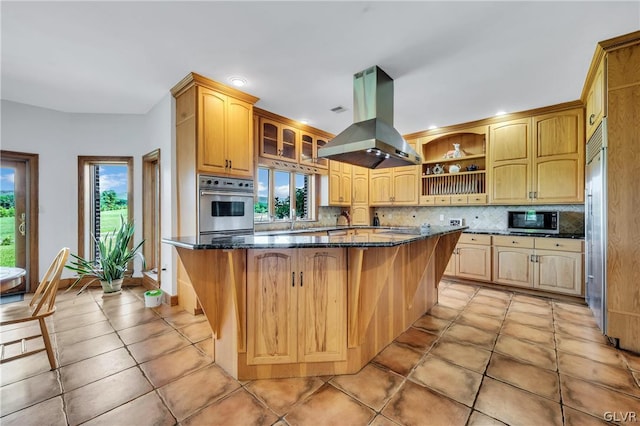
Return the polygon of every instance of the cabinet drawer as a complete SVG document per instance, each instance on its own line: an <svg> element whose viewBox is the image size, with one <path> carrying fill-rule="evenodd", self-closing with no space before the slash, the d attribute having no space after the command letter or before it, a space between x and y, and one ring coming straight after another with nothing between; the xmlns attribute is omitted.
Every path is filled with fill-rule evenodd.
<svg viewBox="0 0 640 426"><path fill-rule="evenodd" d="M468 204L487 204L487 195L485 194L479 194L475 195L468 195Z"/></svg>
<svg viewBox="0 0 640 426"><path fill-rule="evenodd" d="M419 204L422 205L434 205L435 203L435 196L421 196L420 199Z"/></svg>
<svg viewBox="0 0 640 426"><path fill-rule="evenodd" d="M529 248L534 248L534 238L530 237L508 236L493 236L493 245L496 246L510 247Z"/></svg>
<svg viewBox="0 0 640 426"><path fill-rule="evenodd" d="M535 248L537 249L556 250L574 252L578 252L578 253L583 251L583 240L579 240L558 238L535 238Z"/></svg>
<svg viewBox="0 0 640 426"><path fill-rule="evenodd" d="M450 197L452 206L453 205L466 205L468 202L468 197L465 195L453 195L451 196Z"/></svg>
<svg viewBox="0 0 640 426"><path fill-rule="evenodd" d="M462 233L459 239L458 243L472 244L485 245L491 245L492 238L491 235L477 234L470 234Z"/></svg>
<svg viewBox="0 0 640 426"><path fill-rule="evenodd" d="M434 202L435 205L450 205L451 203L451 196L436 196Z"/></svg>

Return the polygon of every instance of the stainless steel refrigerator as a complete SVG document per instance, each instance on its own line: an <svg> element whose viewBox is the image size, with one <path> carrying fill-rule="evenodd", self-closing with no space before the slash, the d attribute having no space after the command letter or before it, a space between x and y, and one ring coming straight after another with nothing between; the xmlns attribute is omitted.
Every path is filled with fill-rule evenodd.
<svg viewBox="0 0 640 426"><path fill-rule="evenodd" d="M606 117L588 141L586 152L585 189L586 193L585 202L586 284L585 299L591 309L600 328L606 335L607 317L606 265L607 255L606 251L607 217L607 164Z"/></svg>

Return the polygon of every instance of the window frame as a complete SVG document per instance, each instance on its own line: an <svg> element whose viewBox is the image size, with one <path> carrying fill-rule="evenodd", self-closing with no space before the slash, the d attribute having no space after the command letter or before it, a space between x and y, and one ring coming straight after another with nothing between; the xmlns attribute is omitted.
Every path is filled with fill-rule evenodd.
<svg viewBox="0 0 640 426"><path fill-rule="evenodd" d="M260 169L267 170L269 179L267 200L268 202L267 221L255 221L255 212L254 215L254 224L284 223L291 222L291 215L285 219L275 219L275 207L274 203L275 195L275 172L284 172L289 173L289 186L290 208L296 208L296 216L299 208L295 205L296 193L295 179L297 174L308 176L309 182L309 192L307 197L310 203L309 214L309 218L298 218L297 215L295 221L312 222L317 220L318 212L318 204L316 195L317 187L317 173L305 173L301 170L294 170L284 167L283 168L263 165L259 165L256 169L256 178L258 179ZM255 183L259 184L259 181Z"/></svg>
<svg viewBox="0 0 640 426"><path fill-rule="evenodd" d="M134 196L133 192L134 160L133 156L78 156L78 227L77 231L78 235L78 256L88 258L85 242L90 238L91 232L87 227L90 224L86 224L85 218L88 212L86 203L90 201L85 198L89 188L91 188L92 182L88 181L91 177L89 171L89 166L105 164L106 165L127 165L127 220L133 223L134 213Z"/></svg>

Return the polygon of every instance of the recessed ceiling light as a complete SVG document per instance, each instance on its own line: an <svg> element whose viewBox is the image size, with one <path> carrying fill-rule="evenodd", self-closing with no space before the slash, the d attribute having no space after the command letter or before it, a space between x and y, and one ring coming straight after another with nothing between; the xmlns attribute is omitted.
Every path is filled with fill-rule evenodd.
<svg viewBox="0 0 640 426"><path fill-rule="evenodd" d="M230 76L229 81L233 86L238 87L242 87L246 85L247 84L247 80L241 77L231 77Z"/></svg>
<svg viewBox="0 0 640 426"><path fill-rule="evenodd" d="M497 116L501 116L506 114L506 111L501 110L497 112L496 115Z"/></svg>
<svg viewBox="0 0 640 426"><path fill-rule="evenodd" d="M305 118L301 119L300 118L299 122L306 125L307 124L309 124L309 120Z"/></svg>
<svg viewBox="0 0 640 426"><path fill-rule="evenodd" d="M428 128L428 130L433 130L438 128L438 126L434 125L430 125Z"/></svg>

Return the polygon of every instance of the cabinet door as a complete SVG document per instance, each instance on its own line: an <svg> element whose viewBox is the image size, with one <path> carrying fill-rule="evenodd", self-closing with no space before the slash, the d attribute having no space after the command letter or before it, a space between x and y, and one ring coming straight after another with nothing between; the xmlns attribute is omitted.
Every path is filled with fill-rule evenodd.
<svg viewBox="0 0 640 426"><path fill-rule="evenodd" d="M533 252L531 249L527 249L508 247L494 246L493 250L493 281L496 283L528 287L533 287L533 269L531 259Z"/></svg>
<svg viewBox="0 0 640 426"><path fill-rule="evenodd" d="M226 96L204 88L199 88L198 111L199 116L198 125L198 143L197 160L199 172L223 174L226 173L226 155L225 151L226 137L226 114L225 114L227 98Z"/></svg>
<svg viewBox="0 0 640 426"><path fill-rule="evenodd" d="M372 170L370 173L369 200L371 205L391 205L392 173L390 170L384 170L380 171L376 170Z"/></svg>
<svg viewBox="0 0 640 426"><path fill-rule="evenodd" d="M592 83L587 94L586 101L586 139L588 140L591 136L602 120L604 113L605 102L604 101L604 92L605 88L604 84L605 80L604 73L605 63L606 59L603 59L599 65Z"/></svg>
<svg viewBox="0 0 640 426"><path fill-rule="evenodd" d="M298 130L291 127L286 126L282 126L281 131L281 159L295 161L297 161L298 157Z"/></svg>
<svg viewBox="0 0 640 426"><path fill-rule="evenodd" d="M394 205L418 205L418 199L419 167L408 167L394 168L393 175L392 201Z"/></svg>
<svg viewBox="0 0 640 426"><path fill-rule="evenodd" d="M530 155L531 119L514 120L496 124L491 126L490 135L490 176L491 188L489 192L490 202L496 204L519 203L528 203L530 188Z"/></svg>
<svg viewBox="0 0 640 426"><path fill-rule="evenodd" d="M298 297L298 304L299 362L320 362L345 360L347 347L346 330L346 258L344 248L319 250L313 249L306 249L298 251L300 277L297 283Z"/></svg>
<svg viewBox="0 0 640 426"><path fill-rule="evenodd" d="M260 119L260 150L259 152L260 156L278 159L279 157L281 148L279 141L280 128L278 124L272 121L265 119Z"/></svg>
<svg viewBox="0 0 640 426"><path fill-rule="evenodd" d="M548 250L536 250L536 254L534 287L543 290L578 295L582 295L583 259L582 253L556 251Z"/></svg>
<svg viewBox="0 0 640 426"><path fill-rule="evenodd" d="M315 159L316 166L320 168L327 169L329 165L329 160L325 158L319 158L317 154L317 149L322 147L328 143L328 139L326 138L317 138L316 141L316 145L314 154L316 161Z"/></svg>
<svg viewBox="0 0 640 426"><path fill-rule="evenodd" d="M369 170L363 167L353 166L352 173L353 180L352 183L352 204L368 204L369 196Z"/></svg>
<svg viewBox="0 0 640 426"><path fill-rule="evenodd" d="M340 192L344 205L351 206L352 198L352 165L345 163L341 163L341 179Z"/></svg>
<svg viewBox="0 0 640 426"><path fill-rule="evenodd" d="M457 276L472 279L487 281L491 281L491 247L471 244L458 244L456 251L457 254L456 265Z"/></svg>
<svg viewBox="0 0 640 426"><path fill-rule="evenodd" d="M303 132L300 134L299 159L299 163L303 165L307 165L324 169L328 169L328 160L324 158L318 158L317 152L319 147L325 146L327 142L327 138L322 138L312 134Z"/></svg>
<svg viewBox="0 0 640 426"><path fill-rule="evenodd" d="M366 226L372 224L372 220L370 212L370 208L366 205L351 205L351 224L355 226Z"/></svg>
<svg viewBox="0 0 640 426"><path fill-rule="evenodd" d="M302 133L300 137L300 156L299 160L300 164L313 165L315 157L315 150L316 152L315 143L315 138L313 135L306 133Z"/></svg>
<svg viewBox="0 0 640 426"><path fill-rule="evenodd" d="M247 250L247 363L251 365L266 364L292 363L297 361L297 313L296 262L294 250Z"/></svg>
<svg viewBox="0 0 640 426"><path fill-rule="evenodd" d="M534 138L536 142L533 154L533 187L535 203L580 203L584 201L584 150L583 115L582 108L566 111L534 117Z"/></svg>
<svg viewBox="0 0 640 426"><path fill-rule="evenodd" d="M329 180L329 204L335 206L347 206L351 204L351 166L342 162L332 161L330 163Z"/></svg>
<svg viewBox="0 0 640 426"><path fill-rule="evenodd" d="M228 160L228 173L234 176L251 178L253 175L253 149L252 106L248 103L231 98L228 99L227 120L227 131L226 156Z"/></svg>

